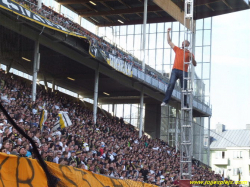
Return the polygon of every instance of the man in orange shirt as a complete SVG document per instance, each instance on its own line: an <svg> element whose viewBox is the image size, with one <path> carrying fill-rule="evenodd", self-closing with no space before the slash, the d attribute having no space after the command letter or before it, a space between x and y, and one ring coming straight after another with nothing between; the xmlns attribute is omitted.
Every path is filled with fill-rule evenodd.
<svg viewBox="0 0 250 187"><path fill-rule="evenodd" d="M187 40L183 41L182 44L182 48L180 48L174 45L171 40L170 37L169 33L171 29L172 28L168 28L167 34L167 38L168 44L169 44L176 54L173 67L171 74L170 82L169 82L167 90L161 106L166 106L166 105L169 101L171 97L175 84L178 79L180 80L181 87L183 87L183 70L184 64L183 66L184 54L184 47L188 47L190 44L191 43ZM192 54L187 50L185 50L185 62L189 62L192 56L192 63L195 67L197 64L194 58L194 55ZM185 77L187 77L188 73L188 64L185 64L185 68L184 69L185 73ZM184 106L188 107L187 106L187 98L188 97L184 96ZM184 80L184 89L188 88L187 87L187 80Z"/></svg>

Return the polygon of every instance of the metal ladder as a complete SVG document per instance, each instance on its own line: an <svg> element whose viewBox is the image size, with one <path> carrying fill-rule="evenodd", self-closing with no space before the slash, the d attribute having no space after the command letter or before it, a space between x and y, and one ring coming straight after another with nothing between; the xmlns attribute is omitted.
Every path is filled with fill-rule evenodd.
<svg viewBox="0 0 250 187"><path fill-rule="evenodd" d="M186 77L185 75L185 71L183 71L183 82L181 102L181 132L180 151L181 155L180 156L180 180L191 180L192 170L193 147L193 110L192 112L193 104L193 85L194 69L192 63L192 56L189 62L185 62L185 54L184 59L183 70L185 70L185 65L188 65L188 72ZM192 55L192 46L196 44L193 43L193 34L194 30L193 19L193 6L194 0L185 0L184 19L184 41L187 40L190 42L189 48L184 46L184 55L188 50ZM185 96L188 105L184 106L184 98ZM189 24L190 29L186 28ZM184 87L186 81L186 90Z"/></svg>

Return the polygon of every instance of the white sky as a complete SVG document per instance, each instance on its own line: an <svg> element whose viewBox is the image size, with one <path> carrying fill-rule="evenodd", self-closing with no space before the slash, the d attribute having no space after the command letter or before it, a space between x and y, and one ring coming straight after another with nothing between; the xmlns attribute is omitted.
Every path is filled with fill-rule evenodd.
<svg viewBox="0 0 250 187"><path fill-rule="evenodd" d="M246 124L250 124L250 10L246 10L239 12L213 17L212 47L212 59L211 66L212 64L211 81L211 99L212 109L211 128L215 128L216 124L219 123L226 125L226 129L245 129Z"/></svg>

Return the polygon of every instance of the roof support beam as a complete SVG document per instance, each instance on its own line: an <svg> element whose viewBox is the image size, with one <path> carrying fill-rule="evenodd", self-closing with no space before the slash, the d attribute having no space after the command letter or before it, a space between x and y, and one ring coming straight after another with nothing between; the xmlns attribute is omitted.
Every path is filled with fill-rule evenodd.
<svg viewBox="0 0 250 187"><path fill-rule="evenodd" d="M194 5L195 6L199 6L209 4L220 1L222 0L198 0L200 1L196 1Z"/></svg>
<svg viewBox="0 0 250 187"><path fill-rule="evenodd" d="M142 24L143 24L143 19L138 19L140 20L126 21L125 20L124 24L117 22L113 23L101 24L97 24L97 26L101 27L112 26L127 25ZM170 17L163 17L159 18L155 18L147 19L147 23L157 23L166 22L170 22L177 21L174 18Z"/></svg>
<svg viewBox="0 0 250 187"><path fill-rule="evenodd" d="M122 9L118 10L114 10L99 12L95 12L89 13L81 14L79 15L83 17L100 16L114 15L121 14L129 14L142 13L144 11L144 7L135 7L137 8ZM158 6L148 6L148 12L162 11L162 9Z"/></svg>
<svg viewBox="0 0 250 187"><path fill-rule="evenodd" d="M99 12L95 9L91 7L85 3L82 3L82 5L83 5L89 9L93 11L96 11L94 12L98 14ZM103 18L112 23L114 22L108 18L109 17L103 16L102 15ZM81 15L80 14L80 16L81 16ZM89 15L89 17L90 17L90 16ZM94 21L95 21L95 20L94 19Z"/></svg>
<svg viewBox="0 0 250 187"><path fill-rule="evenodd" d="M174 3L170 0L153 0L153 2L163 9L165 11L176 20L180 22L180 23L184 25L184 12L180 10L180 8ZM187 23L187 28L191 29L190 28L189 22L187 22Z"/></svg>
<svg viewBox="0 0 250 187"><path fill-rule="evenodd" d="M76 4L89 3L90 0L63 0L65 1L61 0L57 0L57 2L63 5L68 4ZM115 1L113 0L92 0L92 2L100 2L111 1Z"/></svg>
<svg viewBox="0 0 250 187"><path fill-rule="evenodd" d="M215 11L209 4L205 4L207 8L208 7L210 10Z"/></svg>
<svg viewBox="0 0 250 187"><path fill-rule="evenodd" d="M221 1L225 4L225 5L231 9L234 9L224 0Z"/></svg>

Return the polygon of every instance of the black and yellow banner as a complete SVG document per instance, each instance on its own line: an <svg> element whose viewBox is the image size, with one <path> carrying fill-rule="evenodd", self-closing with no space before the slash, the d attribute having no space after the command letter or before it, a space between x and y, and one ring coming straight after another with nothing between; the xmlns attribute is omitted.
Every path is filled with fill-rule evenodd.
<svg viewBox="0 0 250 187"><path fill-rule="evenodd" d="M42 16L17 3L17 2L10 0L0 0L0 8L2 8L12 12L17 15L21 16L27 19L35 22L43 26L59 31L64 33L70 35L76 36L82 38L86 38L86 37L81 35L78 33L72 32L61 26L57 24L56 24Z"/></svg>
<svg viewBox="0 0 250 187"><path fill-rule="evenodd" d="M0 187L48 187L46 176L40 165L38 164L37 160L22 157L18 157L14 155L8 155L4 153L0 153ZM155 185L129 180L124 180L111 178L101 175L95 174L89 171L68 166L56 164L51 162L46 162L49 170L55 176L59 179L61 183L68 187L156 187Z"/></svg>
<svg viewBox="0 0 250 187"><path fill-rule="evenodd" d="M26 7L21 5L14 1L10 0L0 0L0 8L2 8L9 11L14 13L15 14L23 17L45 27L59 31L69 35L76 36L76 37L88 39L87 37L81 35L81 34L74 32L72 32L61 26L57 24L56 24L42 16L32 11ZM109 65L116 70L130 77L134 76L133 75L132 68L132 64L127 62L124 60L108 52L102 50L96 45L97 41L93 43L89 40L90 45L89 50L90 55L98 60L106 62Z"/></svg>

